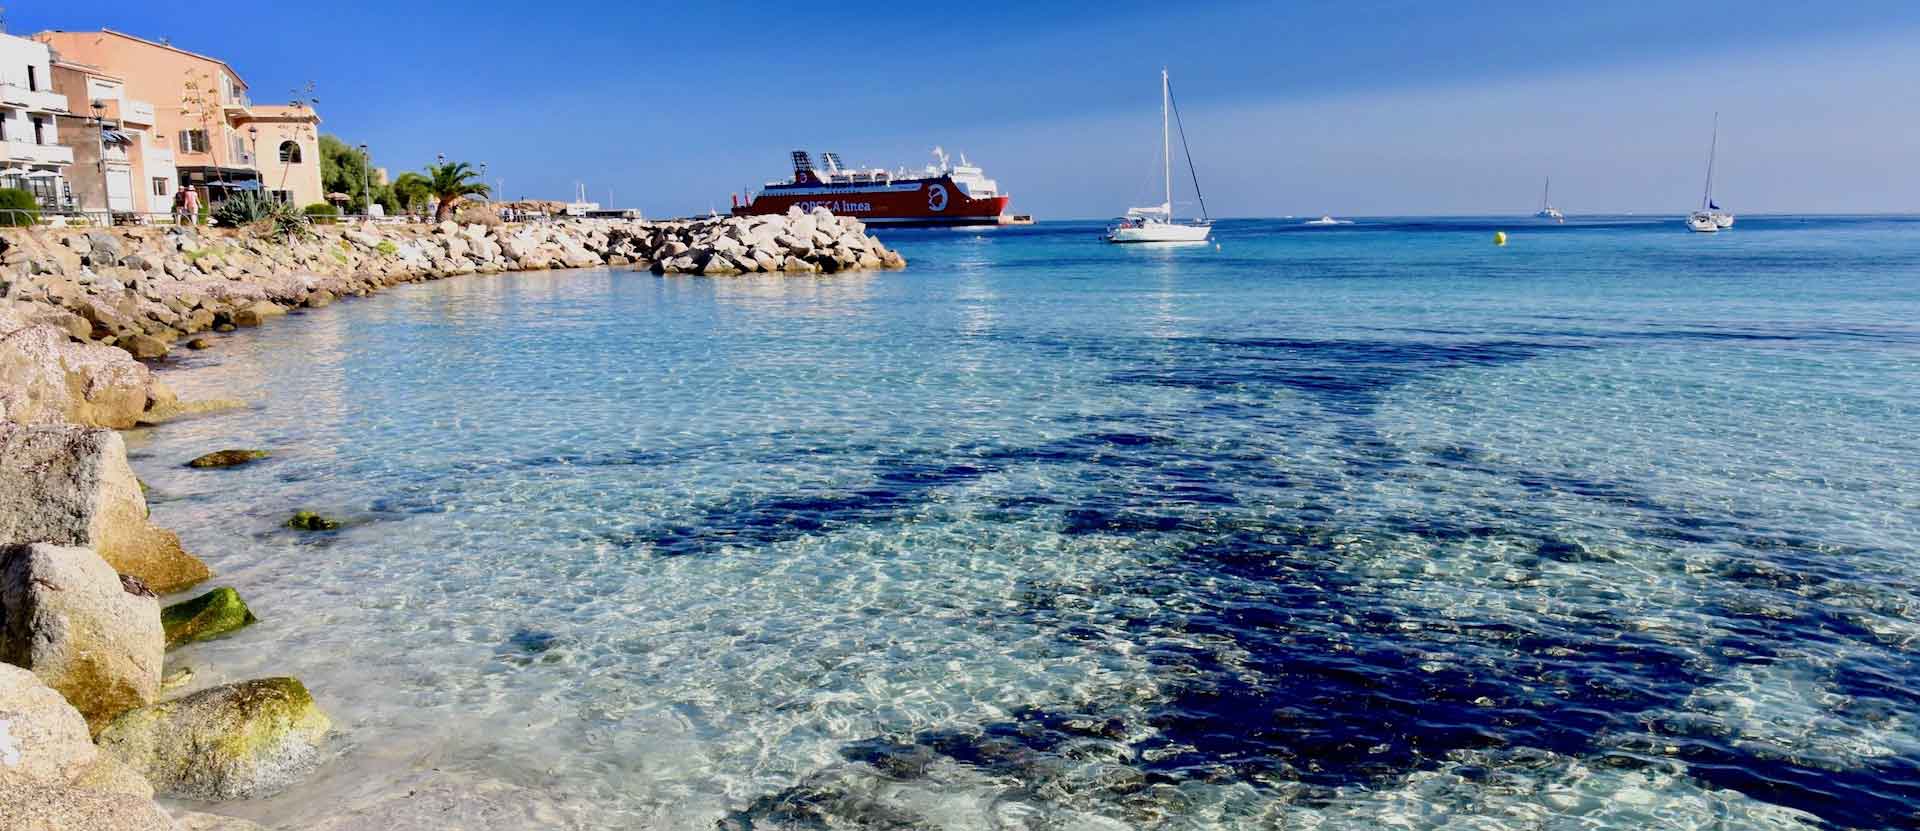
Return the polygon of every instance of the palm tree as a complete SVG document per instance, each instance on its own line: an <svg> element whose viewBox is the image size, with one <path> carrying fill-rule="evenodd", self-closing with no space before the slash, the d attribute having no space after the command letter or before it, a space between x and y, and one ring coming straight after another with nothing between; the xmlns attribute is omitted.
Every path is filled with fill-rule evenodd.
<svg viewBox="0 0 1920 831"><path fill-rule="evenodd" d="M432 196L431 180L415 172L406 172L399 175L390 186L402 212L410 212L417 206L423 206Z"/></svg>
<svg viewBox="0 0 1920 831"><path fill-rule="evenodd" d="M449 162L428 166L426 180L429 193L439 201L435 215L435 222L445 221L451 216L454 207L461 198L472 195L489 195L489 187L483 183L470 180L479 174L466 162Z"/></svg>

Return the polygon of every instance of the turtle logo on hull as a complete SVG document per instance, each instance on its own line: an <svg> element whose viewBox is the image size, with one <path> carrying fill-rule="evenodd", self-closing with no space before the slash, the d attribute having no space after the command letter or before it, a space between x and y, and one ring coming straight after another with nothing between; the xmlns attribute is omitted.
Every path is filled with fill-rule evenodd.
<svg viewBox="0 0 1920 831"><path fill-rule="evenodd" d="M928 209L934 212L944 211L948 204L949 198L948 190L943 185L935 184L928 187Z"/></svg>

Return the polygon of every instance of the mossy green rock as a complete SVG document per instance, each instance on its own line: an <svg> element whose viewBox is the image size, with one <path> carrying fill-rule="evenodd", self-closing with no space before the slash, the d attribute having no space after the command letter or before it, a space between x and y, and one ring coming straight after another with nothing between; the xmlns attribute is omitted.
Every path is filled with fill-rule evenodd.
<svg viewBox="0 0 1920 831"><path fill-rule="evenodd" d="M307 689L296 678L276 677L228 684L128 712L113 721L96 737L97 746L142 773L162 797L213 801L262 798L277 793L312 770L320 762L320 746L331 727L331 721L316 705Z"/></svg>
<svg viewBox="0 0 1920 831"><path fill-rule="evenodd" d="M188 465L195 468L211 468L236 466L267 458L271 455L268 451L253 449L227 449L206 454L191 460Z"/></svg>
<svg viewBox="0 0 1920 831"><path fill-rule="evenodd" d="M296 512L286 523L287 527L301 530L316 531L337 529L342 526L340 521L306 510Z"/></svg>
<svg viewBox="0 0 1920 831"><path fill-rule="evenodd" d="M160 614L166 640L166 647L170 649L188 643L215 638L238 630L258 621L234 588L222 586L190 600L165 607Z"/></svg>

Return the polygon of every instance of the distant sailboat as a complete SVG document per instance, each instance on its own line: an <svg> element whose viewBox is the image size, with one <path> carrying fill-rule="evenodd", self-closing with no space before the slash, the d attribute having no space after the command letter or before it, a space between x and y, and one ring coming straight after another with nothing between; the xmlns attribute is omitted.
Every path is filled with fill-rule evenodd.
<svg viewBox="0 0 1920 831"><path fill-rule="evenodd" d="M1542 208L1535 214L1535 218L1547 219L1557 222L1564 222L1564 216L1562 212L1552 206L1550 199L1550 177L1548 177L1543 191Z"/></svg>
<svg viewBox="0 0 1920 831"><path fill-rule="evenodd" d="M1687 217L1686 223L1690 231L1708 233L1731 228L1734 223L1734 216L1729 212L1725 212L1714 202L1712 194L1715 165L1717 158L1717 111L1714 116L1709 159L1701 207Z"/></svg>
<svg viewBox="0 0 1920 831"><path fill-rule="evenodd" d="M1176 222L1172 214L1173 202L1171 185L1170 132L1169 112L1177 119L1177 109L1173 104L1168 73L1163 68L1162 77L1163 107L1163 177L1165 201L1161 205L1130 208L1119 223L1109 229L1106 240L1115 243L1180 242L1205 242L1210 234L1211 222L1206 216L1204 197L1200 195L1196 174L1193 170L1191 155L1181 126L1182 142L1202 211L1202 219L1191 222Z"/></svg>

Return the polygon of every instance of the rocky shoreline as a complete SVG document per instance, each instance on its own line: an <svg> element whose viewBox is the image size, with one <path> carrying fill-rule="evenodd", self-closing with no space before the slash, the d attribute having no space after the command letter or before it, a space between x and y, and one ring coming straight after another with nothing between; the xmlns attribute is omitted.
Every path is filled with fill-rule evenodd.
<svg viewBox="0 0 1920 831"><path fill-rule="evenodd" d="M255 615L229 586L163 607L160 596L194 589L214 576L174 535L149 521L146 499L117 430L226 406L224 402L181 402L143 361L163 358L178 345L205 347L197 333L260 325L297 307L316 308L398 284L470 274L612 265L715 277L754 273L807 274L905 266L857 221L820 211L779 216L652 222L591 220L531 225L348 225L319 227L297 239L276 239L261 231L196 228L8 229L0 232L0 829L259 829L247 820L161 808L154 797L215 801L264 797L295 784L320 762L331 721L297 678L264 678L192 690L187 672L167 673L167 652L250 625ZM294 516L306 528L325 518Z"/></svg>

